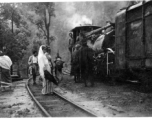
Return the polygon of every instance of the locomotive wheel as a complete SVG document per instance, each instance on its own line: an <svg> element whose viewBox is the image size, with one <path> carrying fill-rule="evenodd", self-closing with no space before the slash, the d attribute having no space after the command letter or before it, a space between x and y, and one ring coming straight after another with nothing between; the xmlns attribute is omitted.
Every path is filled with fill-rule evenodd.
<svg viewBox="0 0 152 120"><path fill-rule="evenodd" d="M111 77L110 81L111 85L117 85L121 83L122 83L128 79L128 75L126 71L122 70L121 71L119 70L113 70L115 71L111 71Z"/></svg>
<svg viewBox="0 0 152 120"><path fill-rule="evenodd" d="M77 83L77 79L75 75L74 74L74 79L75 83Z"/></svg>
<svg viewBox="0 0 152 120"><path fill-rule="evenodd" d="M152 75L150 74L151 72L150 73L148 72L146 73L142 73L138 75L139 77L139 79L141 83L140 89L144 92L152 92Z"/></svg>

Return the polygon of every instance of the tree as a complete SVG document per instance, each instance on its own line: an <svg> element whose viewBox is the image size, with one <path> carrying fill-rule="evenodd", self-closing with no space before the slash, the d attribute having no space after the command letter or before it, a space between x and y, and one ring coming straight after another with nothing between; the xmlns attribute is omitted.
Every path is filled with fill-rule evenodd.
<svg viewBox="0 0 152 120"><path fill-rule="evenodd" d="M10 56L13 62L16 61L18 61L22 59L24 55L24 52L22 51L26 50L26 48L29 44L29 42L27 40L27 34L23 31L18 32L18 34L14 35L9 27L2 23L1 26L1 31L2 29L1 36L1 40L3 45L0 46L5 46L6 48L6 54Z"/></svg>
<svg viewBox="0 0 152 120"><path fill-rule="evenodd" d="M1 3L0 6L0 14L1 22L0 20L1 26L1 36L0 43L2 47L5 46L6 48L6 54L10 56L13 62L16 61L18 61L22 59L24 55L24 49L25 51L28 45L29 45L28 38L31 35L29 30L28 29L27 25L26 20L23 19L20 14L19 9L17 4L12 4L14 5L7 3ZM12 21L11 24L12 27L9 26L9 22L10 20ZM17 5L16 6L16 7L13 6ZM15 27L14 25L15 22Z"/></svg>
<svg viewBox="0 0 152 120"><path fill-rule="evenodd" d="M14 27L13 26L15 22L16 26L19 26L20 20L21 18L17 10L17 4L13 3L1 3L1 12L2 10L1 15L2 15L4 20L11 20L12 30L12 34L14 31Z"/></svg>
<svg viewBox="0 0 152 120"><path fill-rule="evenodd" d="M53 7L55 7L55 3L49 2L42 2L40 3L33 3L31 4L30 2L31 7L36 13L37 14L39 15L39 19L36 20L35 23L37 25L38 29L42 30L43 32L43 34L46 38L47 39L46 42L47 45L50 45L50 42L56 39L55 38L55 37L50 35L51 18L51 17L55 17L55 13L53 12L55 12L55 8Z"/></svg>

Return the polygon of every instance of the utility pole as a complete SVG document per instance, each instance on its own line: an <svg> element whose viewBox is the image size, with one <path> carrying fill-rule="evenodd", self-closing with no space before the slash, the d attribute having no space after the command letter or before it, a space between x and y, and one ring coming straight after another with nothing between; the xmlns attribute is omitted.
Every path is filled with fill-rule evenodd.
<svg viewBox="0 0 152 120"><path fill-rule="evenodd" d="M13 17L14 11L12 11L12 22L11 20L12 26L12 34L13 32Z"/></svg>
<svg viewBox="0 0 152 120"><path fill-rule="evenodd" d="M3 47L3 43L2 34L2 22L0 18L0 49L1 51Z"/></svg>
<svg viewBox="0 0 152 120"><path fill-rule="evenodd" d="M13 7L14 7L12 3L12 12L11 16L12 18L11 22L12 26L12 35L13 33L13 17L14 11ZM11 67L11 75L13 75L13 64Z"/></svg>
<svg viewBox="0 0 152 120"><path fill-rule="evenodd" d="M12 30L12 34L14 31L13 30L14 18L14 11L15 7L14 2L12 5L11 3L12 11L11 16L12 20L11 18Z"/></svg>
<svg viewBox="0 0 152 120"><path fill-rule="evenodd" d="M12 32L13 36L14 34L13 35L14 31L14 29L13 31L14 25L13 26L14 22L14 10L16 7L13 2L11 5L12 9L11 18ZM11 75L13 75L13 64L11 67ZM20 76L19 69L19 68L18 66L17 72L18 76ZM19 61L17 61L17 64L19 64Z"/></svg>

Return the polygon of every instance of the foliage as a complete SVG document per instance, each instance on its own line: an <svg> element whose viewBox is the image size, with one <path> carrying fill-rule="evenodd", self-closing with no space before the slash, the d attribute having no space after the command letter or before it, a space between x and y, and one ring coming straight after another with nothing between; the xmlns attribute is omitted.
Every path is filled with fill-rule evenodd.
<svg viewBox="0 0 152 120"><path fill-rule="evenodd" d="M13 61L16 61L21 60L24 55L24 50L26 50L26 48L28 45L29 44L26 38L27 37L25 33L23 32L19 32L18 34L14 35L9 28L5 28L3 25L3 24L0 25L4 27L2 27L1 40L3 42L3 46L7 47L6 48L6 50L5 51L8 56L10 56Z"/></svg>
<svg viewBox="0 0 152 120"><path fill-rule="evenodd" d="M1 16L3 16L3 19L6 20L12 20L12 18L15 23L17 27L18 25L19 27L21 17L20 16L16 7L17 7L17 4L13 3L8 4L10 3L1 3L1 9L2 13L1 11Z"/></svg>
<svg viewBox="0 0 152 120"><path fill-rule="evenodd" d="M42 2L40 3L30 3L29 6L30 6L32 10L34 10L37 15L39 15L39 18L36 20L35 21L31 20L31 17L30 20L36 24L39 30L40 31L38 32L43 32L43 36L47 39L46 44L49 45L51 44L49 43L55 40L55 37L50 35L51 18L51 17L55 17L55 3L49 2ZM40 35L39 33L37 34Z"/></svg>
<svg viewBox="0 0 152 120"><path fill-rule="evenodd" d="M31 35L30 30L28 30L28 26L26 22L27 21L23 19L21 16L20 8L19 10L17 3L16 6L15 8L14 5L7 3L0 4L0 9L2 12L0 14L1 21L0 22L1 31L0 38L1 38L0 41L1 47L4 46L6 47L5 51L8 56L10 56L13 62L17 61L22 60L23 57L26 49L29 44L28 37L32 36ZM12 32L12 27L10 27L9 23L12 19L13 16L13 20L12 25L14 21L14 32Z"/></svg>
<svg viewBox="0 0 152 120"><path fill-rule="evenodd" d="M32 50L38 50L40 45L45 44L44 42L46 42L43 40L47 40L50 42L55 40L55 36L50 35L51 17L55 17L54 10L55 3L48 3L0 3L0 50L2 50L2 47L6 47L5 51L8 56L10 56L13 62L17 61L21 62L21 64L26 64L27 60L29 56L32 52Z"/></svg>

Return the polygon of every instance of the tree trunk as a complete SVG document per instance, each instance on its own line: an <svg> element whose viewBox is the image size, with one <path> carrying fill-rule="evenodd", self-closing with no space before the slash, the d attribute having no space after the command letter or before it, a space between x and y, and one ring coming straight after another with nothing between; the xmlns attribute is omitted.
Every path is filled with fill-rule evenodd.
<svg viewBox="0 0 152 120"><path fill-rule="evenodd" d="M47 26L47 40L46 44L49 46L50 45L49 36L50 36L49 33L49 26Z"/></svg>
<svg viewBox="0 0 152 120"><path fill-rule="evenodd" d="M12 14L12 21L11 19L12 27L12 34L13 32L13 11ZM11 75L13 75L13 65L11 65Z"/></svg>
<svg viewBox="0 0 152 120"><path fill-rule="evenodd" d="M46 32L46 38L47 36L46 45L50 46L48 45L50 45L49 36L50 36L49 32L50 22L50 18L48 19L46 18L50 17L48 13L47 7L44 12L45 18L44 19Z"/></svg>
<svg viewBox="0 0 152 120"><path fill-rule="evenodd" d="M13 11L12 14L12 22L11 20L12 24L12 34L13 32Z"/></svg>

